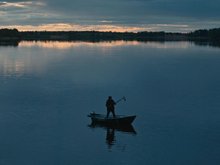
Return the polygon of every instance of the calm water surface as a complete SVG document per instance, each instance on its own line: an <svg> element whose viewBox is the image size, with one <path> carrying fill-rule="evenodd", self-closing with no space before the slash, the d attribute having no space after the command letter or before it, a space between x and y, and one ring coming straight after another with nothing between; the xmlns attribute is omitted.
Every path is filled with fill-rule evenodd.
<svg viewBox="0 0 220 165"><path fill-rule="evenodd" d="M90 164L94 165L111 164L134 165L138 164L161 165L169 165L173 164L184 165L220 165L220 159L220 48L197 46L188 42L167 42L163 43L155 42L144 43L119 41L115 42L91 43L81 42L21 42L18 47L0 47L0 165L13 165L17 164L28 165L50 165L70 165L74 164L81 165ZM105 101L110 94L117 100L124 95L128 100L117 105L116 114L137 115L132 128L128 130L113 130L102 127L90 127L91 121L86 115L92 111L99 113L105 113Z"/></svg>

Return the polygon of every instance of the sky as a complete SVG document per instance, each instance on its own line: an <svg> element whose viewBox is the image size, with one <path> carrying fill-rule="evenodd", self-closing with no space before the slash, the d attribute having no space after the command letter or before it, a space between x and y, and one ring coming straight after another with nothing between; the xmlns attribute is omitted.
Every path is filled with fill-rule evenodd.
<svg viewBox="0 0 220 165"><path fill-rule="evenodd" d="M49 31L83 31L87 30L104 31L115 31L123 32L127 31L131 32L146 31L186 32L188 32L200 29L220 28L220 0L142 0L33 0L10 0L2 1L0 0L0 28L16 28L21 31L25 31L29 30L40 31L44 30Z"/></svg>

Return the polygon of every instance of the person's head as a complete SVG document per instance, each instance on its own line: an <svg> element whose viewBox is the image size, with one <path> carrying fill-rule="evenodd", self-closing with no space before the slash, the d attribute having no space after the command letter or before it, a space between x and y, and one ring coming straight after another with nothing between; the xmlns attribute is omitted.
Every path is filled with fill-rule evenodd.
<svg viewBox="0 0 220 165"><path fill-rule="evenodd" d="M112 96L109 96L108 99L112 99Z"/></svg>

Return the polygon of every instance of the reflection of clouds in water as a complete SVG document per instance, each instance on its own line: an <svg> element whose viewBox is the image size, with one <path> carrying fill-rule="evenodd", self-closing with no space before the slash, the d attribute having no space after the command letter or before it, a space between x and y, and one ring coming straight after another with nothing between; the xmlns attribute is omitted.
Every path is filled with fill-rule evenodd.
<svg viewBox="0 0 220 165"><path fill-rule="evenodd" d="M134 41L118 41L100 42L84 42L80 41L78 42L74 42L62 41L64 42L56 41L51 41L45 42L39 41L35 42L23 41L20 44L19 42L19 47L39 47L53 49L67 49L77 47L85 47L83 46L90 47L104 47L102 48L109 47L114 47L127 46L136 45L140 44L140 42Z"/></svg>
<svg viewBox="0 0 220 165"><path fill-rule="evenodd" d="M169 41L167 42L148 42L147 45L149 47L159 49L174 49L172 48L179 49L186 49L192 46L192 43L186 41L182 41L176 42Z"/></svg>
<svg viewBox="0 0 220 165"><path fill-rule="evenodd" d="M51 61L55 61L61 58L61 56L55 55L54 55L52 59L45 50L41 49L34 50L34 48L33 47L29 49L28 48L16 47L2 47L0 53L0 74L6 77L16 76L17 77L21 76L25 74L31 74L36 73L34 74L39 74L43 73L48 66L48 65Z"/></svg>
<svg viewBox="0 0 220 165"><path fill-rule="evenodd" d="M153 48L165 49L174 48L187 48L191 46L192 44L189 42L182 41L178 42L159 42L151 41L147 42L129 41L115 41L97 42L87 42L79 41L75 42L61 41L63 42L57 41L49 41L45 42L39 41L35 42L23 41L20 44L19 42L19 47L38 47L52 49L67 49L79 47L93 47L110 48L114 47L131 46L138 46L136 45L143 46Z"/></svg>
<svg viewBox="0 0 220 165"><path fill-rule="evenodd" d="M127 41L98 42L94 43L90 42L63 42L55 41L43 42L37 41L39 42L32 42L24 41L20 43L18 47L1 47L0 58L0 73L6 76L14 75L15 76L20 76L24 74L32 73L39 74L45 72L51 63L62 60L68 56L65 55L70 55L74 54L74 64L77 65L76 60L82 60L81 56L84 56L82 66L79 68L83 67L88 68L91 64L90 54L94 55L94 53L97 55L111 55L114 50L124 48L128 48L134 46L134 47L158 49L171 49L175 48L177 49L181 48L184 49L188 48L193 45L188 42L149 42ZM125 49L128 51L130 49ZM80 56L80 59L77 58Z"/></svg>
<svg viewBox="0 0 220 165"><path fill-rule="evenodd" d="M5 60L7 61L3 61L3 66L2 64L3 68L3 74L6 75L10 76L12 74L16 74L18 76L22 74L23 72L24 74L25 67L25 63L21 61L15 61Z"/></svg>
<svg viewBox="0 0 220 165"><path fill-rule="evenodd" d="M0 54L0 73L4 75L5 76L17 75L18 76L24 72L25 68L25 64L24 60L20 59L16 59L16 57L14 58L7 54L8 55L4 55Z"/></svg>

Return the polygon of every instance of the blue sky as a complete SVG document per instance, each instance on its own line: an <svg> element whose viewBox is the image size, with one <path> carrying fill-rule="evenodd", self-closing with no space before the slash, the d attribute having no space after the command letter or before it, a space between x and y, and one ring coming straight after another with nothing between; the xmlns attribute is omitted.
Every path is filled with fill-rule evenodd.
<svg viewBox="0 0 220 165"><path fill-rule="evenodd" d="M188 32L197 29L220 27L220 0L214 0L210 1L204 0L37 0L33 1L29 0L11 0L7 1L0 1L0 19L1 21L0 28L9 27L15 27L21 30L85 30L116 31L156 31Z"/></svg>

